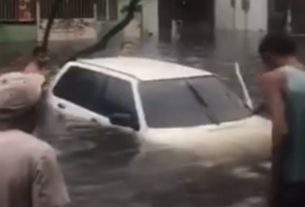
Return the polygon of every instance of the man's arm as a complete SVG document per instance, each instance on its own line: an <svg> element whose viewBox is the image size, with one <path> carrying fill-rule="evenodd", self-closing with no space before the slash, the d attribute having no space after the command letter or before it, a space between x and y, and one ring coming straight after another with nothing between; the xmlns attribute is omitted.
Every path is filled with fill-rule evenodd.
<svg viewBox="0 0 305 207"><path fill-rule="evenodd" d="M32 193L33 207L61 207L65 206L70 202L69 198L62 174L58 164L55 151L51 147L45 151L37 162L35 167L33 180L32 187Z"/></svg>
<svg viewBox="0 0 305 207"><path fill-rule="evenodd" d="M272 158L271 181L269 203L270 206L277 206L277 202L280 195L279 187L280 171L281 160L280 158L282 146L286 137L288 130L287 124L285 118L285 107L282 95L282 92L284 80L279 74L270 73L260 77L259 81L263 91L269 111L271 115L271 119L273 124L272 133Z"/></svg>
<svg viewBox="0 0 305 207"><path fill-rule="evenodd" d="M263 92L265 96L268 109L271 115L272 124L273 124L272 134L273 150L275 150L281 148L282 142L283 144L284 139L288 133L288 129L285 116L285 105L283 99L282 94L284 83L285 82L283 77L279 74L275 73L271 73L261 76L259 80L261 84Z"/></svg>

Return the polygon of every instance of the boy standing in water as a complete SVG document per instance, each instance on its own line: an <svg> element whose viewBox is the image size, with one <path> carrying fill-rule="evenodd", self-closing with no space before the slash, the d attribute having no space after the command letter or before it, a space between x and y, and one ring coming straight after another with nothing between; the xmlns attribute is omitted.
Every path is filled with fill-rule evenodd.
<svg viewBox="0 0 305 207"><path fill-rule="evenodd" d="M270 202L270 206L283 207L305 207L305 112L305 77L304 66L301 64L296 56L297 50L295 42L290 37L280 34L272 34L264 37L259 47L259 52L266 67L266 69L259 78L259 82L261 86L265 96L271 116L271 120L273 124L272 135L272 190Z"/></svg>
<svg viewBox="0 0 305 207"><path fill-rule="evenodd" d="M27 65L24 70L25 73L35 73L44 76L45 80L43 87L45 89L47 89L50 79L50 76L48 71L46 67L49 60L49 58L47 50L40 46L38 46L34 48L32 54L32 61L30 61Z"/></svg>
<svg viewBox="0 0 305 207"><path fill-rule="evenodd" d="M28 63L24 70L25 73L37 73L42 75L46 77L47 75L47 73L46 66L49 60L47 50L39 46L36 46L32 52L32 61Z"/></svg>
<svg viewBox="0 0 305 207"><path fill-rule="evenodd" d="M120 56L130 57L135 55L136 51L136 44L134 42L130 41L125 41L121 43L119 55Z"/></svg>

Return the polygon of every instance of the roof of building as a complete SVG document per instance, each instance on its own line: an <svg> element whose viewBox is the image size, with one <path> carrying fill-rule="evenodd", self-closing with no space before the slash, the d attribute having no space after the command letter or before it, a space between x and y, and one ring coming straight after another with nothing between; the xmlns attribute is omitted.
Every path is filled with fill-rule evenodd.
<svg viewBox="0 0 305 207"><path fill-rule="evenodd" d="M173 63L155 60L143 58L119 57L114 57L112 58L104 58L86 59L82 59L78 61L82 63L93 65L97 67L107 68L117 72L125 74L136 78L143 81L161 80L168 79L173 79L195 77L212 75L212 73L204 70L196 69L189 67L180 65Z"/></svg>

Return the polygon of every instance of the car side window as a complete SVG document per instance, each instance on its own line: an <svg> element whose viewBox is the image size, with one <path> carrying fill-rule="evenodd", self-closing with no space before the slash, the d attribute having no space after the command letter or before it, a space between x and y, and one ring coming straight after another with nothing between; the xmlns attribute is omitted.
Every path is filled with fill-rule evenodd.
<svg viewBox="0 0 305 207"><path fill-rule="evenodd" d="M107 104L104 109L107 109L108 116L109 115L116 113L125 113L129 114L133 116L136 116L136 111L133 93L131 84L129 82L119 79L111 77L108 81L107 86L105 90L104 99Z"/></svg>
<svg viewBox="0 0 305 207"><path fill-rule="evenodd" d="M79 67L72 67L64 74L57 84L54 89L54 95L58 97L80 106L99 114L110 118L114 114L126 114L131 115L132 121L135 127L139 125L135 105L131 82L108 76L107 75L89 70L83 69Z"/></svg>
<svg viewBox="0 0 305 207"><path fill-rule="evenodd" d="M54 94L58 97L66 100L90 110L95 111L99 108L97 100L102 99L106 86L108 80L108 76L92 71L80 68L81 67L71 67L62 77L57 84L54 89Z"/></svg>

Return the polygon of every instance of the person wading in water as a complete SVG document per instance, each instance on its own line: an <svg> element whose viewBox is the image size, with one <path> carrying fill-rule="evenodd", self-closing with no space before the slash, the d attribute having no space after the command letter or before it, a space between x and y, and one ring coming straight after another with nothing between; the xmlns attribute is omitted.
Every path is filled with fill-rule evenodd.
<svg viewBox="0 0 305 207"><path fill-rule="evenodd" d="M44 76L45 80L44 85L43 83L43 88L46 90L48 87L51 79L50 74L46 67L49 61L49 57L48 52L47 50L40 46L38 46L34 48L32 52L32 60L28 63L24 69L24 72L27 73L35 73Z"/></svg>
<svg viewBox="0 0 305 207"><path fill-rule="evenodd" d="M24 72L27 73L37 73L47 77L47 71L46 66L49 60L49 58L47 50L39 46L38 46L34 48L32 52L32 59L27 65L24 69Z"/></svg>
<svg viewBox="0 0 305 207"><path fill-rule="evenodd" d="M279 207L305 207L305 112L305 76L304 67L296 57L297 49L295 42L289 36L282 34L269 34L262 39L259 48L259 53L267 69L258 78L266 99L273 126L272 133L272 189L270 199L270 206Z"/></svg>
<svg viewBox="0 0 305 207"><path fill-rule="evenodd" d="M119 56L131 57L135 55L137 48L136 49L136 44L134 42L130 41L125 41L121 43L120 47Z"/></svg>

